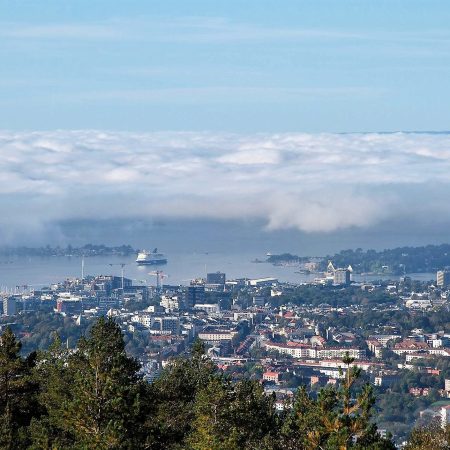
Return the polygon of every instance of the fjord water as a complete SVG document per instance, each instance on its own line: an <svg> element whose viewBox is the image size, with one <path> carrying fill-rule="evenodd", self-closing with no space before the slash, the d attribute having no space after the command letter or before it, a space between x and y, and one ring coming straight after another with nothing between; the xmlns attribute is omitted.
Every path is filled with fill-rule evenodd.
<svg viewBox="0 0 450 450"><path fill-rule="evenodd" d="M188 284L191 279L205 276L207 272L224 271L228 279L242 277L252 278L265 277L275 277L282 281L297 283L310 281L318 275L299 274L296 266L277 267L266 263L253 263L254 259L265 260L267 251L276 254L288 252L302 256L324 256L348 248L390 248L402 245L423 245L431 242L426 235L420 239L410 235L389 235L381 230L371 233L346 232L323 234L307 234L292 230L267 231L263 225L248 222L168 221L164 223L115 222L99 223L87 222L65 225L62 229L63 241L55 242L46 240L42 243L81 246L89 242L96 244L114 245L129 244L135 248L151 250L156 247L167 256L169 264L159 267L166 276L164 284ZM10 290L16 286L29 285L36 288L69 278L81 276L81 257L35 257L9 258L0 256L0 286L7 286ZM155 285L155 277L148 273L156 270L155 266L138 266L135 262L136 254L125 257L111 256L101 256L85 258L85 275L111 274L121 275L120 263L125 263L124 274L137 284L144 282L150 285ZM415 279L424 280L436 279L434 273L409 274ZM354 276L354 281L368 281L381 278L378 276Z"/></svg>
<svg viewBox="0 0 450 450"><path fill-rule="evenodd" d="M247 254L192 253L167 254L168 264L161 266L138 266L135 262L135 255L125 257L113 256L101 256L85 258L84 271L85 275L115 274L120 277L121 271L120 263L125 263L124 276L132 279L134 284L142 284L155 285L155 276L148 273L157 269L162 270L165 275L164 284L185 285L193 278L205 276L207 272L224 271L228 278L246 277L250 278L275 277L282 281L297 283L311 281L318 275L312 274L307 275L298 273L298 267L292 266L275 266L265 263L250 262L262 254ZM42 286L72 278L81 276L81 257L22 257L0 262L0 287L13 289L17 286L27 285L31 288L38 289ZM354 275L353 280L358 281L369 281L380 279L380 276L370 275ZM434 279L434 273L422 273L409 275L415 279L426 280ZM395 279L398 277L383 277Z"/></svg>

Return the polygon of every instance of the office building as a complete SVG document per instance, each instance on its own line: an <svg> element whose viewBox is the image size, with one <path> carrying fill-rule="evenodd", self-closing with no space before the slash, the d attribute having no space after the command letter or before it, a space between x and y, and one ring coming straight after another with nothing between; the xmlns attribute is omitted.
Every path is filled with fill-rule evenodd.
<svg viewBox="0 0 450 450"><path fill-rule="evenodd" d="M206 283L209 284L225 285L226 277L225 273L220 272L217 272L213 273L208 273Z"/></svg>
<svg viewBox="0 0 450 450"><path fill-rule="evenodd" d="M196 303L205 304L205 287L200 285L192 285L187 287L184 291L184 304L186 308L193 308Z"/></svg>
<svg viewBox="0 0 450 450"><path fill-rule="evenodd" d="M441 288L449 287L450 283L450 269L445 269L447 270L443 270L437 271L437 286Z"/></svg>
<svg viewBox="0 0 450 450"><path fill-rule="evenodd" d="M16 300L14 297L5 297L3 300L3 314L7 316L12 316L16 314L17 313Z"/></svg>
<svg viewBox="0 0 450 450"><path fill-rule="evenodd" d="M334 271L333 280L333 284L336 285L346 285L350 284L350 270L346 269L339 268Z"/></svg>

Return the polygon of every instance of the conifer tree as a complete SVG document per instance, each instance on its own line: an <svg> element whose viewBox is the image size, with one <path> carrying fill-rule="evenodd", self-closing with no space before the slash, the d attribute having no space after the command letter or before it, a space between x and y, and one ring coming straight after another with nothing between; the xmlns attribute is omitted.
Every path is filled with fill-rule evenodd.
<svg viewBox="0 0 450 450"><path fill-rule="evenodd" d="M90 337L80 339L77 351L68 359L68 369L72 374L72 384L64 418L64 428L73 435L77 446L99 449L112 449L137 448L139 444L139 420L141 403L140 394L140 381L138 376L139 364L134 359L127 356L120 328L113 320L101 318L91 329Z"/></svg>
<svg viewBox="0 0 450 450"><path fill-rule="evenodd" d="M188 440L189 448L196 450L220 449L222 450L255 449L273 448L277 427L273 397L265 395L263 389L256 381L244 380L233 384L221 377L217 376L204 388L197 395L194 409L195 413L192 430Z"/></svg>
<svg viewBox="0 0 450 450"><path fill-rule="evenodd" d="M70 399L72 383L72 374L67 368L69 352L62 343L58 335L56 333L53 337L53 341L48 350L39 352L38 359L33 375L39 386L38 400L42 411L40 415L33 418L30 428L31 444L29 449L69 448L73 443L74 439L72 435L66 430L64 418L66 409Z"/></svg>
<svg viewBox="0 0 450 450"><path fill-rule="evenodd" d="M338 398L336 390L330 387L322 389L315 400L308 395L307 389L303 386L298 389L292 405L287 404L287 412L284 416L281 434L281 448L288 450L313 448L320 449L329 438L331 425L334 421L337 415L335 411L338 403Z"/></svg>
<svg viewBox="0 0 450 450"><path fill-rule="evenodd" d="M36 388L31 379L30 374L31 367L34 363L34 355L30 355L26 360L20 356L21 343L17 340L11 329L8 326L0 337L0 448L9 449L23 448L26 444L26 434L24 429L28 426L35 408L35 396Z"/></svg>
<svg viewBox="0 0 450 450"><path fill-rule="evenodd" d="M198 339L194 344L189 358L175 358L164 371L159 379L153 384L153 394L157 404L154 418L152 414L147 422L148 428L153 428L156 441L152 443L154 448L161 449L173 449L182 448L185 439L190 432L194 415L194 405L197 393L209 383L216 373L216 368L210 359L204 354L205 350L204 344Z"/></svg>
<svg viewBox="0 0 450 450"><path fill-rule="evenodd" d="M381 438L371 420L371 412L374 402L373 393L368 385L356 390L356 382L361 373L348 356L344 359L345 368L340 388L327 387L314 397L303 388L299 389L293 402L287 406L283 414L275 413L275 397L266 395L260 383L244 379L235 383L219 373L211 360L204 355L205 347L201 341L194 342L190 358L178 358L171 362L157 381L152 384L144 382L138 374L139 363L126 355L121 329L113 320L101 318L92 328L89 337L81 338L75 351L66 350L57 336L50 349L39 354L37 362L34 353L25 359L20 356L21 345L9 328L0 336L0 448L37 450L46 449L121 449L264 450L394 450L391 440ZM448 430L434 433L444 447L433 447L433 430L414 430L408 449L443 450L448 440Z"/></svg>
<svg viewBox="0 0 450 450"><path fill-rule="evenodd" d="M343 377L341 388L337 391L333 388L327 388L322 390L316 399L310 398L305 389L300 389L297 394L291 410L287 414L282 431L283 448L312 450L314 449L341 450L353 449L392 450L396 448L390 440L381 438L377 432L376 426L370 422L374 399L372 390L369 385L365 385L359 393L355 393L352 388L362 372L356 366L352 366L354 359L347 354L343 360L345 367L345 374L341 371Z"/></svg>

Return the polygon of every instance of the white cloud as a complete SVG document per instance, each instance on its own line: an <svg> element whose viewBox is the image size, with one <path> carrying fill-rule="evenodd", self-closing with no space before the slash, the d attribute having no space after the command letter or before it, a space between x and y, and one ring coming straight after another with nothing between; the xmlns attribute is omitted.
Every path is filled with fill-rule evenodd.
<svg viewBox="0 0 450 450"><path fill-rule="evenodd" d="M143 16L126 18L111 18L96 22L77 22L47 23L38 24L15 22L1 22L0 37L19 40L35 39L52 40L108 40L113 39L130 40L147 40L151 42L161 42L176 43L181 42L202 43L247 42L264 42L268 40L290 40L323 39L331 40L360 38L362 34L339 30L297 27L293 28L264 26L257 24L236 22L221 17L193 16L168 17Z"/></svg>
<svg viewBox="0 0 450 450"><path fill-rule="evenodd" d="M338 40L348 44L377 44L385 51L403 51L408 48L419 53L430 49L436 51L436 45L446 51L450 42L449 29L436 29L405 31L370 31L358 26L351 29L335 28L307 27L303 25L279 27L256 22L244 22L217 16L150 16L111 17L96 21L43 22L39 23L0 21L0 37L13 40L52 40L56 42L63 40L81 41L96 40L144 41L158 43L192 43L196 44L251 43L263 43L279 41L290 42L308 42L321 40L329 42Z"/></svg>
<svg viewBox="0 0 450 450"><path fill-rule="evenodd" d="M116 39L123 37L120 29L119 31L111 22L99 24L89 24L73 23L36 25L32 24L8 23L2 23L2 31L0 31L0 36L12 39L42 39L49 40L70 39L93 40Z"/></svg>
<svg viewBox="0 0 450 450"><path fill-rule="evenodd" d="M402 217L407 225L416 217L439 216L439 220L450 223L450 208L445 200L450 193L450 134L302 134L298 133L241 135L213 133L130 133L87 131L19 132L0 132L0 230L10 238L15 230L40 229L66 219L141 218L184 218L255 219L263 220L269 229L295 228L307 232L327 232L354 227L368 227Z"/></svg>

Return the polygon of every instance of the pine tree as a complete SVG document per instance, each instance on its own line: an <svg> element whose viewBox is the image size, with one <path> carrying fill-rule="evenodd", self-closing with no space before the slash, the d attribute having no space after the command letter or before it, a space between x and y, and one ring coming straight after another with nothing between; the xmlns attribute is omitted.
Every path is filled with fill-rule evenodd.
<svg viewBox="0 0 450 450"><path fill-rule="evenodd" d="M226 418L227 411L231 400L231 393L229 388L224 381L218 377L211 380L205 388L201 389L196 397L194 409L195 415L193 422L193 426L188 439L189 447L194 450L207 450L211 449L236 450L239 448L233 430L228 428L228 424Z"/></svg>
<svg viewBox="0 0 450 450"><path fill-rule="evenodd" d="M283 448L313 450L313 449L342 450L354 449L391 450L396 448L390 440L381 438L377 432L376 426L370 421L372 409L375 401L371 387L366 384L357 395L353 388L356 381L360 376L361 372L356 366L352 366L354 359L346 355L343 360L346 367L345 374L341 371L343 378L341 388L337 391L333 388L327 388L322 390L316 399L312 399L307 393L305 389L300 389L297 394L291 410L287 414L283 426L282 432Z"/></svg>
<svg viewBox="0 0 450 450"><path fill-rule="evenodd" d="M30 371L31 367L34 363L34 355L30 355L26 360L20 356L21 343L18 341L8 326L0 338L0 448L9 449L14 449L21 448L26 446L26 434L24 430L29 424L36 405L35 400L36 387L33 383L30 376Z"/></svg>
<svg viewBox="0 0 450 450"><path fill-rule="evenodd" d="M112 449L137 448L139 444L139 426L141 381L138 376L139 364L134 359L127 356L125 351L123 337L117 324L111 319L106 320L102 318L91 328L90 337L80 339L77 350L68 360L68 369L72 374L72 384L64 415L64 429L73 435L77 446L100 449Z"/></svg>
<svg viewBox="0 0 450 450"><path fill-rule="evenodd" d="M39 391L38 398L41 410L41 414L33 418L30 428L31 443L30 449L68 448L73 444L74 438L65 428L64 416L70 399L72 380L67 364L68 362L69 352L63 345L59 336L55 334L53 341L48 350L39 352L38 359L33 375L39 387Z"/></svg>
<svg viewBox="0 0 450 450"><path fill-rule="evenodd" d="M145 383L138 374L139 364L125 353L123 335L114 320L100 319L93 327L89 337L80 339L76 351L67 351L57 337L48 351L40 352L37 362L34 353L25 359L20 356L21 345L8 328L0 338L0 448L37 450L46 449L149 449L236 450L240 449L259 450L394 450L391 440L381 438L371 420L371 412L374 402L372 390L367 385L358 391L355 387L360 373L348 356L344 360L346 372L339 390L331 387L321 390L315 398L303 388L299 389L292 404L288 404L284 414L278 415L275 411L274 397L266 395L258 382L245 380L234 383L219 373L210 359L206 357L204 345L200 342L194 343L191 358L176 358L154 384ZM448 444L448 430L436 431L426 429L413 431L408 449L440 450Z"/></svg>
<svg viewBox="0 0 450 450"><path fill-rule="evenodd" d="M265 395L261 386L256 382L245 380L233 384L224 378L217 376L204 388L198 392L194 408L195 416L191 433L188 439L189 448L196 450L220 449L225 450L252 449L272 449L276 439L277 425L273 397Z"/></svg>
<svg viewBox="0 0 450 450"><path fill-rule="evenodd" d="M194 405L197 393L213 379L216 373L216 368L210 359L206 357L204 344L200 341L195 341L190 358L177 358L172 361L152 387L156 403L155 418L152 414L147 422L147 427L152 430L156 440L152 443L152 448L159 449L171 449L182 448L186 437L190 432L194 415Z"/></svg>
<svg viewBox="0 0 450 450"><path fill-rule="evenodd" d="M297 392L292 407L288 403L283 422L281 434L282 448L287 450L302 449L318 449L323 448L330 435L337 416L336 409L338 402L338 396L336 390L330 387L321 390L316 399L311 398L305 387L300 387Z"/></svg>

